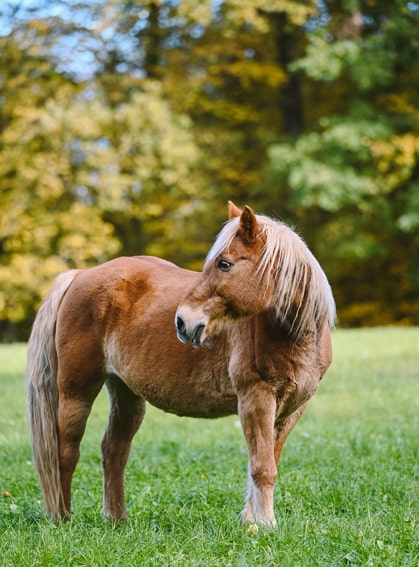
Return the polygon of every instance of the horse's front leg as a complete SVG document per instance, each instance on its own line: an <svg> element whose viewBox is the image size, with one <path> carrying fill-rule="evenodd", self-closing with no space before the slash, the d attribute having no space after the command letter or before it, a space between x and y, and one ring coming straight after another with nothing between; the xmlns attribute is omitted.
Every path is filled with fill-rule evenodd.
<svg viewBox="0 0 419 567"><path fill-rule="evenodd" d="M254 523L269 526L275 526L276 522L274 514L273 503L274 486L277 474L277 468L274 451L275 443L275 435L274 430L275 422L276 402L275 395L266 383L259 383L238 394L238 407L242 428L247 442L249 462L248 467L248 491L245 506L240 517L243 523Z"/></svg>

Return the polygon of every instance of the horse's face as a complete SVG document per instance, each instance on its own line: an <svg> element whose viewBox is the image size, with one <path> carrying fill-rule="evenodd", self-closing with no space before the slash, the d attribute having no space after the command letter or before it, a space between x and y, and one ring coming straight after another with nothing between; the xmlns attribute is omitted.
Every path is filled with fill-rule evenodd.
<svg viewBox="0 0 419 567"><path fill-rule="evenodd" d="M269 274L261 273L258 269L265 242L253 211L247 206L243 212L230 204L230 217L240 215L237 232L227 248L221 249L218 242L219 253L211 255L195 285L180 304L176 313L175 321L178 337L183 343L190 343L196 347L204 344L206 339L219 333L226 325L240 318L256 314L267 307L272 290L272 285L269 280Z"/></svg>

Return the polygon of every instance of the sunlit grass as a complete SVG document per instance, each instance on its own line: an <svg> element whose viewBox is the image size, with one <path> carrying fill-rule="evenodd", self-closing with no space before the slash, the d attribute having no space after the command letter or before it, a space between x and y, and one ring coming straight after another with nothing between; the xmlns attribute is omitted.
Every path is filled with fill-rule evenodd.
<svg viewBox="0 0 419 567"><path fill-rule="evenodd" d="M235 416L214 421L180 419L149 407L144 424L134 442L126 476L127 499L130 517L128 525L116 528L102 521L102 494L99 444L106 424L108 404L105 391L95 404L82 447L82 456L74 480L74 515L71 523L57 526L44 517L28 440L24 383L25 345L0 345L0 448L1 454L0 491L6 495L0 500L0 566L163 566L167 565L196 566L358 566L419 567L418 490L419 464L419 328L339 331L334 334L334 363L289 440L281 462L276 492L276 511L279 527L272 531L249 531L238 524L238 514L242 506L246 481L246 448Z"/></svg>

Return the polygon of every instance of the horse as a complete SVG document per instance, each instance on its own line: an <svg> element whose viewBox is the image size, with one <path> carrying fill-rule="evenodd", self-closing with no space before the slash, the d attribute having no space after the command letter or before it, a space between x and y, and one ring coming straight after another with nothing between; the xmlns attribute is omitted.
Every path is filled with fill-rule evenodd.
<svg viewBox="0 0 419 567"><path fill-rule="evenodd" d="M32 450L47 513L52 519L68 521L71 514L71 482L80 454L80 444L94 400L105 383L110 397L109 420L101 443L105 518L115 522L127 519L124 491L124 473L134 436L143 421L147 402L165 411L182 416L215 418L238 413L248 450L248 487L241 522L275 527L273 493L279 459L286 439L300 417L332 360L331 331L335 320L335 305L331 289L323 270L300 236L284 223L256 213L247 206L242 210L229 201L229 218L208 254L201 272L190 271L165 260L149 256L121 257L90 268L70 270L58 276L36 315L28 344L27 367L27 387Z"/></svg>

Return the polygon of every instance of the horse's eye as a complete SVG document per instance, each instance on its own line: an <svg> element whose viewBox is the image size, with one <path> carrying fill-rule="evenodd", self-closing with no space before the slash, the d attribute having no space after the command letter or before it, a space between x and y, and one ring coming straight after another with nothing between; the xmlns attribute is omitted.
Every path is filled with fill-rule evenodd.
<svg viewBox="0 0 419 567"><path fill-rule="evenodd" d="M233 265L233 263L229 262L228 261L223 259L219 259L216 264L217 268L221 271L226 272L230 270Z"/></svg>

